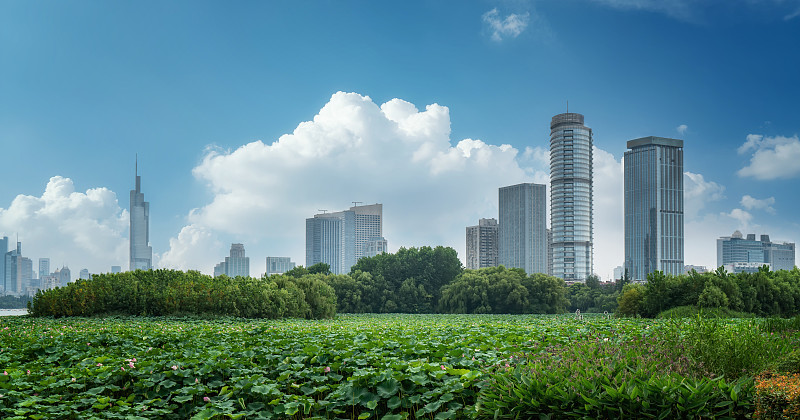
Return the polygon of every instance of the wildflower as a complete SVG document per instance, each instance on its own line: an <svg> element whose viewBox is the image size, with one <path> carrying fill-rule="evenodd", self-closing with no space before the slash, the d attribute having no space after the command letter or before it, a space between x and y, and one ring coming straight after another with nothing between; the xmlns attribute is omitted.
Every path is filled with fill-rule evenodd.
<svg viewBox="0 0 800 420"><path fill-rule="evenodd" d="M210 400L211 399L207 396L206 396L203 398L204 402L209 402Z"/></svg>

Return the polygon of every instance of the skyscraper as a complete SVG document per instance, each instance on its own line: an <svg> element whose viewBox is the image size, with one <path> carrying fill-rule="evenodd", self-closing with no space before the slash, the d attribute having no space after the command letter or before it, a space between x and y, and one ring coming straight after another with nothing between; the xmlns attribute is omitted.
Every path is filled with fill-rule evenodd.
<svg viewBox="0 0 800 420"><path fill-rule="evenodd" d="M679 140L652 136L633 140L627 142L628 151L624 153L624 197L625 265L631 280L646 280L648 274L657 270L667 274L678 275L683 274L684 264L684 210L683 187L683 141Z"/></svg>
<svg viewBox="0 0 800 420"><path fill-rule="evenodd" d="M296 267L296 263L292 262L290 257L266 257L266 275L282 274Z"/></svg>
<svg viewBox="0 0 800 420"><path fill-rule="evenodd" d="M225 260L216 265L214 269L214 277L224 274L230 277L235 277L240 276L245 277L249 277L249 257L245 257L245 250L243 244L239 243L233 243L230 249L229 256L224 258Z"/></svg>
<svg viewBox="0 0 800 420"><path fill-rule="evenodd" d="M499 251L499 232L497 220L493 218L489 219L481 218L477 226L470 226L466 228L466 269L476 269L488 267L494 267L498 265Z"/></svg>
<svg viewBox="0 0 800 420"><path fill-rule="evenodd" d="M349 272L351 267L362 257L367 255L369 241L381 241L381 246L385 247L386 243L382 233L382 204L372 204L374 205L354 206L347 210L338 212L317 214L312 218L306 219L306 266L310 266L321 262L329 264L332 274L345 274Z"/></svg>
<svg viewBox="0 0 800 420"><path fill-rule="evenodd" d="M5 257L8 252L8 237L4 236L0 239L0 287L2 287L2 292L5 293L5 262L6 258Z"/></svg>
<svg viewBox="0 0 800 420"><path fill-rule="evenodd" d="M152 248L149 244L149 202L144 201L144 195L141 191L141 178L138 174L138 159L137 159L135 175L135 190L130 190L130 266L130 270L134 271L138 269L144 270L148 270L152 269Z"/></svg>
<svg viewBox="0 0 800 420"><path fill-rule="evenodd" d="M20 286L18 286L21 276L21 262L20 260L22 256L21 251L21 242L18 241L16 248L9 251L4 254L4 277L3 286L4 294L9 295L18 295Z"/></svg>
<svg viewBox="0 0 800 420"><path fill-rule="evenodd" d="M592 273L593 263L593 171L592 130L584 124L584 116L576 113L563 113L553 117L551 121L550 148L551 215L552 249L553 258L551 274L567 281L584 281Z"/></svg>
<svg viewBox="0 0 800 420"><path fill-rule="evenodd" d="M523 268L527 274L540 273L547 273L546 194L546 186L540 184L525 183L499 188L499 228L498 263L508 268Z"/></svg>
<svg viewBox="0 0 800 420"><path fill-rule="evenodd" d="M48 258L39 258L39 278L41 279L45 277L50 275L50 259Z"/></svg>

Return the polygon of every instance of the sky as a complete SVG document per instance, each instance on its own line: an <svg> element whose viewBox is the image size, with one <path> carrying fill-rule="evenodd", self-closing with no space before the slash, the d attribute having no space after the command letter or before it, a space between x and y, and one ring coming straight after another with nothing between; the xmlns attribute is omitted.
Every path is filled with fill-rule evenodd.
<svg viewBox="0 0 800 420"><path fill-rule="evenodd" d="M685 264L716 266L716 239L737 230L797 243L800 239L800 0L495 0L317 1L115 1L48 2L35 0L0 0L0 234L20 239L24 256L51 258L51 266L107 273L112 265L128 266L129 191L133 188L136 155L145 199L150 202L150 237L156 267L212 271L234 242L244 243L253 276L264 272L266 256L288 256L305 265L305 220L322 210L345 210L355 202L384 204L384 234L391 248L445 245L455 248L464 261L465 227L497 215L497 188L522 182L547 183L549 175L549 124L552 116L566 111L582 113L594 134L594 271L606 280L624 259L622 158L628 140L651 135L684 139Z"/></svg>

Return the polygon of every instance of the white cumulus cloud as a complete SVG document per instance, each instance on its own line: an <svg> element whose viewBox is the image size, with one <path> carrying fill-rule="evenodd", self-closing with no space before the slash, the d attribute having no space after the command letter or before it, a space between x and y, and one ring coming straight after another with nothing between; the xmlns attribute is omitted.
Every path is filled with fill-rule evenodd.
<svg viewBox="0 0 800 420"><path fill-rule="evenodd" d="M530 17L529 11L523 14L510 14L503 18L500 14L497 7L485 13L482 17L483 21L487 26L492 40L498 42L506 38L516 38L527 28Z"/></svg>
<svg viewBox="0 0 800 420"><path fill-rule="evenodd" d="M687 220L695 219L706 206L707 203L722 200L724 196L725 187L713 181L706 181L703 175L686 171L684 174L684 214Z"/></svg>
<svg viewBox="0 0 800 420"><path fill-rule="evenodd" d="M107 188L93 188L83 192L76 192L72 179L54 175L49 181L41 197L18 195L7 209L0 208L0 233L9 237L10 247L14 247L17 233L22 244L22 255L33 259L34 270L38 270L38 258L51 258L51 271L65 264L69 266L75 279L80 269L85 268L94 273L109 272L112 265L119 265L127 269L128 253L127 235L129 226L128 212L120 207L115 193Z"/></svg>
<svg viewBox="0 0 800 420"><path fill-rule="evenodd" d="M796 177L800 175L800 138L796 135L792 137L777 136L773 137L752 134L747 136L746 142L737 149L741 155L752 151L749 164L738 171L738 175L742 177L753 177L760 180L787 179Z"/></svg>
<svg viewBox="0 0 800 420"><path fill-rule="evenodd" d="M542 180L541 168L529 171L518 163L518 150L508 145L493 145L477 139L463 139L451 145L449 108L436 104L428 105L422 112L409 102L395 98L379 106L368 97L353 93L338 92L310 121L301 122L294 131L271 142L254 141L231 151L210 150L193 172L196 178L207 184L214 197L210 203L191 212L187 217L189 223L176 238L170 239L170 248L161 258L160 265L183 269L193 268L208 272L226 255L225 249L230 242L243 242L251 259L251 276L264 271L264 256L291 256L296 263L305 265L305 220L323 209L334 211L350 208L353 201L384 204L384 234L392 251L402 246L444 245L454 247L463 257L465 227L476 223L480 217L497 217L497 191L500 186Z"/></svg>
<svg viewBox="0 0 800 420"><path fill-rule="evenodd" d="M775 198L771 197L764 199L757 199L749 195L744 195L740 202L743 207L748 210L764 210L771 214L775 214L775 209L771 206L775 204Z"/></svg>
<svg viewBox="0 0 800 420"><path fill-rule="evenodd" d="M622 159L618 160L610 153L594 146L593 151L593 164L594 178L593 182L594 232L594 261L595 271L602 279L610 279L613 275L613 268L624 263L624 176Z"/></svg>
<svg viewBox="0 0 800 420"><path fill-rule="evenodd" d="M686 133L688 129L688 126L684 124L682 124L675 128L677 129L678 133L682 135Z"/></svg>

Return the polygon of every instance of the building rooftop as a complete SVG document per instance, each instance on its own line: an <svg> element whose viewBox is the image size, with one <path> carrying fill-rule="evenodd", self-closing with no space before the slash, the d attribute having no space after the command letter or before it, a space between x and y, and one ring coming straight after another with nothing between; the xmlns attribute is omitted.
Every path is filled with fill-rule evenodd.
<svg viewBox="0 0 800 420"><path fill-rule="evenodd" d="M677 139L659 137L651 136L631 140L627 142L627 148L631 149L637 147L649 145L659 145L673 147L683 147L683 140Z"/></svg>

